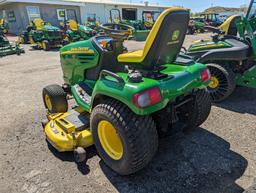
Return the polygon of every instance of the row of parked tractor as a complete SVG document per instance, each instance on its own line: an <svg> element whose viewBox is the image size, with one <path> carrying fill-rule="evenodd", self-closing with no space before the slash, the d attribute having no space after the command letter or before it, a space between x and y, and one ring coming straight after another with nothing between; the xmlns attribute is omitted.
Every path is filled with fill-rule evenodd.
<svg viewBox="0 0 256 193"><path fill-rule="evenodd" d="M0 21L1 41L1 56L6 55L17 53L18 54L25 52L23 49L19 47L19 44L31 44L33 48L38 49L42 49L46 51L50 50L52 48L61 47L70 43L89 39L97 34L104 33L100 27L100 23L95 20L88 22L84 25L78 23L74 20L71 19L66 21L61 22L59 26L52 26L49 22L45 21L40 18L37 18L30 22L25 31L20 34L18 40L15 45L11 45L7 39L4 34L8 32L8 27L2 18ZM120 12L118 9L111 9L110 12L110 19L109 23L121 24L125 24L133 27L130 33L129 39L133 38L137 41L145 41L148 35L154 24L155 20L160 13L159 12L145 11L142 14L142 20L122 20Z"/></svg>
<svg viewBox="0 0 256 193"><path fill-rule="evenodd" d="M187 34L194 35L192 34L199 33L203 33L209 30L206 28L209 26L215 27L219 27L223 22L218 18L218 14L216 13L204 13L199 16L191 17L190 20L188 29Z"/></svg>

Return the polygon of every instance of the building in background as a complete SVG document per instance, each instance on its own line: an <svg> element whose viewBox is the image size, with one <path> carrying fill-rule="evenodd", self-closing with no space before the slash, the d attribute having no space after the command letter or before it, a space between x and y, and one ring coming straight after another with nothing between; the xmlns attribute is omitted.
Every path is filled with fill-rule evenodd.
<svg viewBox="0 0 256 193"><path fill-rule="evenodd" d="M11 33L18 34L28 26L29 22L36 18L42 18L44 21L49 22L53 25L59 26L59 24L62 19L59 14L64 10L68 18L78 20L76 21L81 22L80 7L82 4L78 2L72 2L57 0L0 0L0 18L3 18L7 20L10 29L9 30Z"/></svg>
<svg viewBox="0 0 256 193"><path fill-rule="evenodd" d="M96 18L99 22L104 23L109 22L109 11L114 8L120 10L121 15L122 19L137 20L142 20L142 11L162 11L167 8L166 6L152 5L148 4L148 2L144 3L126 3L110 1L98 0L0 0L0 18L5 18L9 24L10 32L16 34L20 34L29 24L29 22L36 18L42 18L44 21L49 22L53 25L59 26L60 22L64 20L63 12L66 12L66 19L75 19L79 23L85 23L87 19L92 17Z"/></svg>
<svg viewBox="0 0 256 193"><path fill-rule="evenodd" d="M97 0L74 0L72 1L78 2L82 2L83 6L80 7L81 15L82 22L86 22L88 17L92 16L94 13L96 17L101 23L105 23L109 21L110 13L109 13L111 9L119 9L121 14L121 19L126 20L142 20L142 12L145 11L154 11L161 12L165 9L169 7L165 6L155 5L148 4L148 2L142 3L132 3L111 1Z"/></svg>

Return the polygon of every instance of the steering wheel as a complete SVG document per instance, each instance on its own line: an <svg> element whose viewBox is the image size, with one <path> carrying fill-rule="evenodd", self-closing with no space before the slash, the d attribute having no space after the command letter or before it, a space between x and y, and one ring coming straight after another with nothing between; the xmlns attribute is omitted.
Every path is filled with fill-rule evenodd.
<svg viewBox="0 0 256 193"><path fill-rule="evenodd" d="M121 41L128 38L128 36L132 34L132 33L135 29L131 26L123 24L106 23L99 26L106 34L107 35L112 38L117 40L121 40Z"/></svg>

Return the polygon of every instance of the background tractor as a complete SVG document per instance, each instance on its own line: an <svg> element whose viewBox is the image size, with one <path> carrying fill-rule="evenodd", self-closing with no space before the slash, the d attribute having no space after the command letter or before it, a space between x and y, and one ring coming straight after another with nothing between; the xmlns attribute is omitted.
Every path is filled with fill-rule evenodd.
<svg viewBox="0 0 256 193"><path fill-rule="evenodd" d="M113 23L119 23L132 26L135 30L133 32L133 38L137 41L145 41L151 29L152 28L157 17L159 16L160 12L148 11L143 11L142 14L142 21L140 20L122 20L121 18L121 14L119 9L111 9L110 12L110 22Z"/></svg>
<svg viewBox="0 0 256 193"><path fill-rule="evenodd" d="M65 31L65 35L64 40L65 44L72 42L80 41L89 39L90 38L96 35L97 32L91 28L87 26L78 24L75 20L70 20L67 22L65 22L64 31Z"/></svg>
<svg viewBox="0 0 256 193"><path fill-rule="evenodd" d="M244 17L234 15L229 18L219 27L206 27L206 29L213 31L212 40L199 40L190 46L186 53L198 62L203 63L210 69L212 75L211 82L208 87L208 89L214 102L219 102L225 99L232 94L236 86L236 85L256 88L256 37L255 33L256 27L255 28L256 19L255 15L256 5L256 1L251 1L246 18Z"/></svg>
<svg viewBox="0 0 256 193"><path fill-rule="evenodd" d="M202 18L200 17L193 17L192 19L191 17L189 24L188 31L187 33L191 35L195 33L204 33L205 29L204 30L205 24Z"/></svg>
<svg viewBox="0 0 256 193"><path fill-rule="evenodd" d="M171 8L166 10L159 16L148 37L143 50L132 52L127 52L123 45L124 40L130 35L131 26L109 23L100 26L106 35L96 36L88 40L72 43L63 47L60 51L64 82L62 86L56 84L47 86L43 90L43 99L47 112L48 120L43 122L44 130L48 142L59 151L74 151L75 160L79 162L84 160L86 156L84 148L94 144L102 160L112 169L119 174L124 175L132 174L145 167L152 159L158 148L158 135L165 135L173 129L192 129L197 127L205 121L210 113L211 105L210 97L206 89L210 79L210 74L205 65L196 63L187 56L179 55L186 33L189 20L189 11L181 8ZM70 95L76 102L72 109L68 106Z"/></svg>
<svg viewBox="0 0 256 193"><path fill-rule="evenodd" d="M97 14L90 14L87 18L87 20L85 24L85 26L86 26L94 30L98 33L100 32L100 30L99 26L102 24L100 24L100 20L98 17L98 21L96 15Z"/></svg>
<svg viewBox="0 0 256 193"><path fill-rule="evenodd" d="M0 28L0 57L4 57L3 56L15 54L20 55L22 53L24 53L24 49L19 47L19 44L13 45L12 45L6 37L3 31Z"/></svg>
<svg viewBox="0 0 256 193"><path fill-rule="evenodd" d="M42 49L46 51L50 50L53 47L58 47L62 45L63 43L63 38L64 34L62 30L60 30L60 28L53 26L48 23L45 23L42 19L38 18L33 21L31 27L28 32L29 34L29 43L37 46L37 48ZM23 37L22 35L21 38ZM25 38L24 41L25 43Z"/></svg>
<svg viewBox="0 0 256 193"><path fill-rule="evenodd" d="M217 27L221 25L223 23L218 17L219 14L217 13L212 13L208 12L210 13L203 13L199 16L204 18L205 25L210 26Z"/></svg>

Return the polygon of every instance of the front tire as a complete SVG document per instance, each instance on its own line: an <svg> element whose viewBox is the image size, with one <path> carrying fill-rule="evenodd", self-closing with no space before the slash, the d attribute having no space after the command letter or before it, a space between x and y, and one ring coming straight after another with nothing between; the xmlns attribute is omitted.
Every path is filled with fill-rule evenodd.
<svg viewBox="0 0 256 193"><path fill-rule="evenodd" d="M213 102L220 102L224 100L232 94L236 86L235 75L235 73L227 66L222 66L218 64L206 64L206 65L209 69L211 73L211 81L208 87L207 88L210 94L211 98Z"/></svg>
<svg viewBox="0 0 256 193"><path fill-rule="evenodd" d="M68 104L66 96L67 95L66 93L60 85L54 84L55 85L51 85L44 87L42 93L44 104L45 106L50 113L62 113L67 112L68 108Z"/></svg>
<svg viewBox="0 0 256 193"><path fill-rule="evenodd" d="M120 175L128 175L134 173L143 168L150 162L157 150L158 144L158 138L156 128L152 118L148 116L140 116L135 114L125 105L115 100L109 99L102 104L97 105L93 110L91 117L91 125L94 143L100 156L108 166Z"/></svg>

